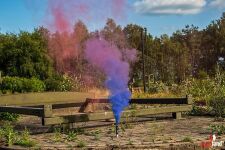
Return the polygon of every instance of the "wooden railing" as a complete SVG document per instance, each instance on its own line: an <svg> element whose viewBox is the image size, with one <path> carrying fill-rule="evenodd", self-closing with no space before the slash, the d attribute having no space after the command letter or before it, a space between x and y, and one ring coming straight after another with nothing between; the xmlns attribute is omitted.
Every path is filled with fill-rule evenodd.
<svg viewBox="0 0 225 150"><path fill-rule="evenodd" d="M89 113L79 112L79 111L73 114L64 114L62 115L53 113L59 109L64 108L75 107L79 108L79 109L88 105L94 105L94 103L109 103L108 99L93 99L94 94L90 93L68 92L48 92L44 93L30 93L24 94L6 95L0 96L0 112L8 112L12 113L37 116L42 118L42 124L45 125L64 124L77 122L88 121L101 120L110 119L114 118L112 111L97 112ZM155 98L135 99L131 99L130 102L132 104L141 104L139 105L148 104L161 104L166 106L158 107L152 107L147 109L127 110L124 111L122 117L132 115L135 111L135 116L142 116L155 114L172 113L174 118L179 119L181 118L181 112L190 111L192 108L192 102L190 97L187 96L182 98ZM166 104L174 104L172 105L164 105Z"/></svg>

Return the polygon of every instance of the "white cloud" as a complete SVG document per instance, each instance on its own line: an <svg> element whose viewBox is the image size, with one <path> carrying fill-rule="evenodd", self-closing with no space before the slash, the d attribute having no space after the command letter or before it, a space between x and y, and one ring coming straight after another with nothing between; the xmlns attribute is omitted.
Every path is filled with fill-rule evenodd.
<svg viewBox="0 0 225 150"><path fill-rule="evenodd" d="M225 0L212 0L209 4L210 6L220 8L225 8Z"/></svg>
<svg viewBox="0 0 225 150"><path fill-rule="evenodd" d="M164 15L171 14L177 14L181 15L186 14L195 14L199 13L206 4L206 0L139 0L134 3L134 7L137 13L151 15L161 15L166 14Z"/></svg>

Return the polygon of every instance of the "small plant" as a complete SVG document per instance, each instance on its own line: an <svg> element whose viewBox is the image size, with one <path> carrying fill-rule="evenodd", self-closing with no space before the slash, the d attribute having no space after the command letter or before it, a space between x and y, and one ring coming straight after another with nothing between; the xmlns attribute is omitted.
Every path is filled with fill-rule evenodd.
<svg viewBox="0 0 225 150"><path fill-rule="evenodd" d="M57 142L61 141L61 129L59 128L54 128L54 135L53 139L56 143Z"/></svg>
<svg viewBox="0 0 225 150"><path fill-rule="evenodd" d="M94 133L93 131L94 139L98 141L99 139L100 141L100 130L96 130Z"/></svg>
<svg viewBox="0 0 225 150"><path fill-rule="evenodd" d="M212 134L216 134L215 133L219 135L225 134L225 126L223 125L210 125L209 128L212 132Z"/></svg>
<svg viewBox="0 0 225 150"><path fill-rule="evenodd" d="M5 112L1 112L3 113L0 113L0 120L9 121L15 122L19 119L19 115L17 114Z"/></svg>
<svg viewBox="0 0 225 150"><path fill-rule="evenodd" d="M69 141L75 141L77 138L77 133L73 131L69 131L66 139Z"/></svg>
<svg viewBox="0 0 225 150"><path fill-rule="evenodd" d="M129 145L133 145L133 143L129 137L128 144Z"/></svg>
<svg viewBox="0 0 225 150"><path fill-rule="evenodd" d="M26 147L31 147L35 146L35 142L30 139L30 133L28 129L26 127L25 129L22 133L20 137L15 143L17 145L23 146Z"/></svg>
<svg viewBox="0 0 225 150"><path fill-rule="evenodd" d="M17 132L15 132L12 125L11 124L7 122L7 123L3 125L2 132L2 133L7 145L9 146L13 145L16 140L17 140L17 134L18 136Z"/></svg>
<svg viewBox="0 0 225 150"><path fill-rule="evenodd" d="M115 125L113 123L112 125L109 129L107 133L109 134L114 133L115 133Z"/></svg>
<svg viewBox="0 0 225 150"><path fill-rule="evenodd" d="M82 148L86 146L86 143L84 141L80 140L79 140L77 144L77 147Z"/></svg>
<svg viewBox="0 0 225 150"><path fill-rule="evenodd" d="M193 140L189 137L183 137L185 138L181 141L184 142L188 142L193 143Z"/></svg>
<svg viewBox="0 0 225 150"><path fill-rule="evenodd" d="M74 129L74 132L77 134L84 134L85 132L86 131L82 128L78 128Z"/></svg>

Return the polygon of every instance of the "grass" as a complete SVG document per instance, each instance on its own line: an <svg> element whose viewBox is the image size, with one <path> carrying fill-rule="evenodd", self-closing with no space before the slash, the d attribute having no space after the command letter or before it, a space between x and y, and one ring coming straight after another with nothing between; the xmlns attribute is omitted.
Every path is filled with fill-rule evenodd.
<svg viewBox="0 0 225 150"><path fill-rule="evenodd" d="M28 129L26 127L25 129L22 133L20 137L21 138L17 138L19 139L15 142L15 145L19 145L25 147L33 147L37 144L35 142L30 139L30 133Z"/></svg>
<svg viewBox="0 0 225 150"><path fill-rule="evenodd" d="M77 144L77 147L82 148L86 147L86 143L82 140L79 140Z"/></svg>
<svg viewBox="0 0 225 150"><path fill-rule="evenodd" d="M7 145L10 146L11 146L15 143L13 142L16 141L18 136L17 137L18 133L13 129L13 126L8 122L7 122L3 125L1 133L5 140Z"/></svg>
<svg viewBox="0 0 225 150"><path fill-rule="evenodd" d="M182 141L183 142L188 142L193 143L193 139L192 141L191 137L184 137Z"/></svg>
<svg viewBox="0 0 225 150"><path fill-rule="evenodd" d="M77 133L74 131L69 131L66 138L68 142L69 141L75 141L77 138Z"/></svg>
<svg viewBox="0 0 225 150"><path fill-rule="evenodd" d="M133 145L133 143L129 137L128 144L129 145Z"/></svg>
<svg viewBox="0 0 225 150"><path fill-rule="evenodd" d="M53 138L54 142L60 142L61 140L61 136L62 136L61 132L61 128L54 128L54 134Z"/></svg>

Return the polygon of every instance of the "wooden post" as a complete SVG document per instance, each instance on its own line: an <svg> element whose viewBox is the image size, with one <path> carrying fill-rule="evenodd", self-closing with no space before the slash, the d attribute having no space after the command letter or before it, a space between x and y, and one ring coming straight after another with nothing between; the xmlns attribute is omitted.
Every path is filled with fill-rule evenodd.
<svg viewBox="0 0 225 150"><path fill-rule="evenodd" d="M186 95L187 101L189 105L192 105L193 103L192 96L190 95Z"/></svg>
<svg viewBox="0 0 225 150"><path fill-rule="evenodd" d="M0 70L0 84L2 84L2 74Z"/></svg>
<svg viewBox="0 0 225 150"><path fill-rule="evenodd" d="M45 125L45 118L51 118L53 116L52 109L52 105L50 104L46 104L45 106L44 104L43 110L42 123L42 125Z"/></svg>
<svg viewBox="0 0 225 150"><path fill-rule="evenodd" d="M173 118L176 119L182 119L182 117L181 112L174 112L176 113L172 113Z"/></svg>
<svg viewBox="0 0 225 150"><path fill-rule="evenodd" d="M50 104L46 105L44 105L44 109L43 113L44 111L43 117L52 117L53 113L52 115L52 105Z"/></svg>

